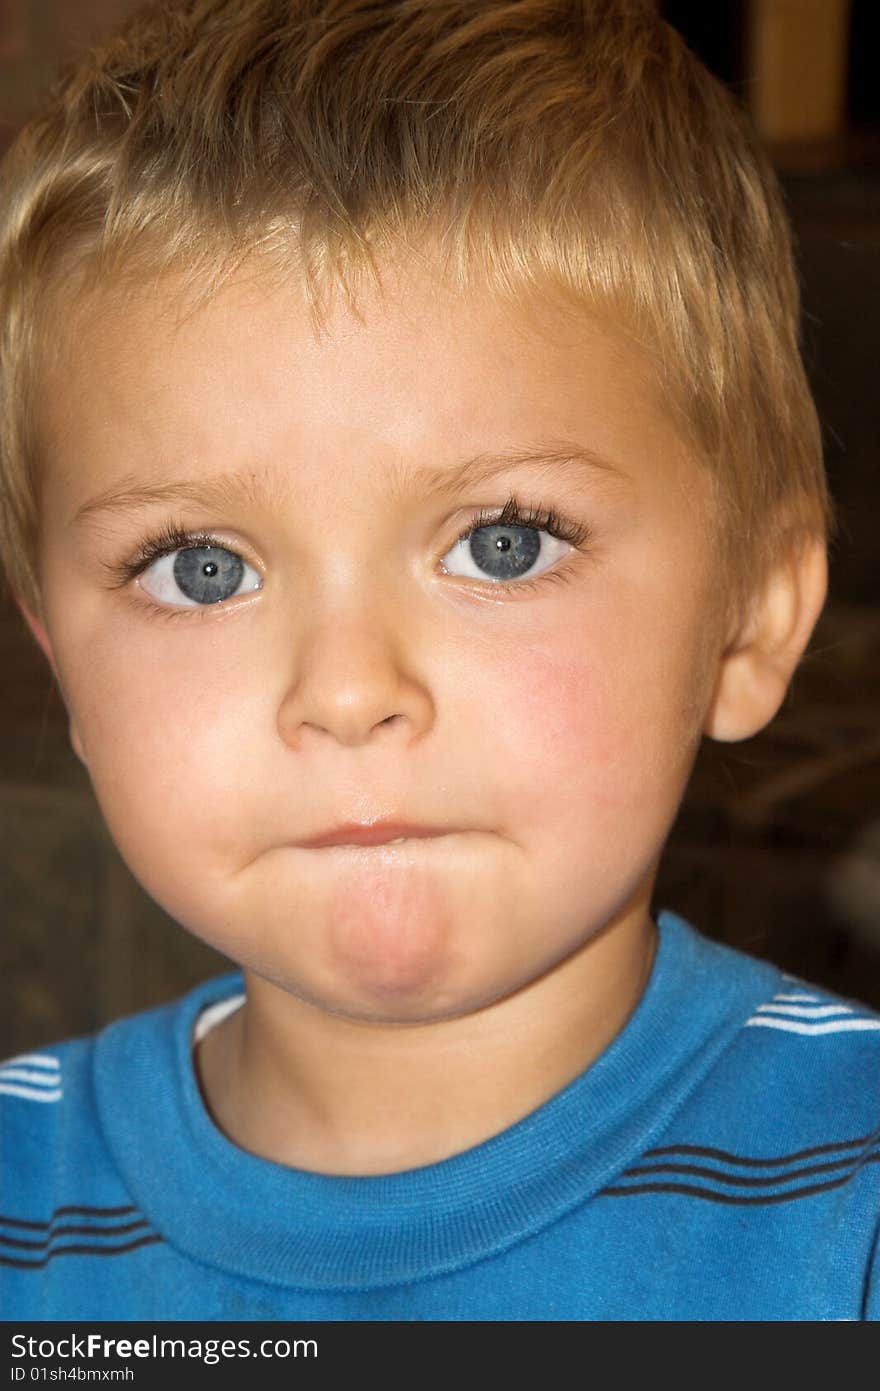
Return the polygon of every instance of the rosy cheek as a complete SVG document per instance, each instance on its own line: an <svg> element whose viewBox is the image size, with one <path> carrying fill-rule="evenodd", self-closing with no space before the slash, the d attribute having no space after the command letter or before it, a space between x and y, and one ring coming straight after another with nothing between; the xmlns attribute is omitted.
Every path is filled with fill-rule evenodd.
<svg viewBox="0 0 880 1391"><path fill-rule="evenodd" d="M481 703L483 712L479 726L485 733L479 756L487 778L497 789L499 815L509 816L511 832L551 825L560 830L570 815L583 815L588 805L604 798L613 772L616 736L609 712L606 682L600 670L583 655L560 656L552 641L540 646L518 650L513 660L496 660L491 681L483 672Z"/></svg>
<svg viewBox="0 0 880 1391"><path fill-rule="evenodd" d="M601 692L587 663L559 663L545 656L530 664L529 678L520 690L518 721L528 760L534 768L550 771L571 767L571 759L579 759L594 750L597 737L601 733L595 718L596 707L601 705Z"/></svg>

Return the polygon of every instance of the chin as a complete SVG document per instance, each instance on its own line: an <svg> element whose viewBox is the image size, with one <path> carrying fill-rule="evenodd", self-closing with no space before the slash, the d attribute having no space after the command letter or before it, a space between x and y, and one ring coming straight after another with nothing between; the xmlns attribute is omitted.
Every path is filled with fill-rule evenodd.
<svg viewBox="0 0 880 1391"><path fill-rule="evenodd" d="M361 950L335 954L332 984L325 995L346 1003L337 1012L378 1022L421 1022L454 1016L469 1011L471 993L457 980L459 964L446 953L417 948L408 943L393 952L372 953Z"/></svg>
<svg viewBox="0 0 880 1391"><path fill-rule="evenodd" d="M328 985L335 984L372 1017L410 1018L424 1010L448 1010L462 974L469 969L462 950L464 937L470 937L473 951L472 925L462 921L461 906L450 900L441 877L409 870L403 874L392 871L351 874L334 888L319 931L317 959L322 963L322 974Z"/></svg>
<svg viewBox="0 0 880 1391"><path fill-rule="evenodd" d="M337 954L317 977L314 972L303 990L293 983L277 981L292 993L326 1013L356 1021L388 1025L414 1025L436 1023L475 1014L515 991L519 982L486 978L485 966L462 954L404 950L391 954L374 955L346 953L342 961Z"/></svg>

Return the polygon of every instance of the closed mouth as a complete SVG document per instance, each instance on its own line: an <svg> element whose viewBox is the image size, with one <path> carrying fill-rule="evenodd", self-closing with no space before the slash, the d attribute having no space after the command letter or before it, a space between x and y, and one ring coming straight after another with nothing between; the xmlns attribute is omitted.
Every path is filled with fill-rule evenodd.
<svg viewBox="0 0 880 1391"><path fill-rule="evenodd" d="M413 840L435 839L450 833L446 830L423 827L375 824L358 826L344 826L299 843L302 848L361 848L401 845Z"/></svg>

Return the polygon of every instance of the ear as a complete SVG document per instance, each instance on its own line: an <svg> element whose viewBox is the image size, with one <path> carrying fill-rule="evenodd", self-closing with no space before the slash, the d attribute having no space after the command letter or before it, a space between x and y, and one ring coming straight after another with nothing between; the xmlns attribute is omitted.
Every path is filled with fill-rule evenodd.
<svg viewBox="0 0 880 1391"><path fill-rule="evenodd" d="M46 657L54 676L58 688L67 709L70 720L70 737L73 750L84 766L88 767L78 729L70 712L70 706L59 673L52 645L43 621L16 596L15 602L35 640Z"/></svg>
<svg viewBox="0 0 880 1391"><path fill-rule="evenodd" d="M787 554L754 597L747 617L731 637L721 657L715 689L702 731L716 741L731 742L747 739L767 725L777 713L823 607L827 592L827 556L824 541L812 538Z"/></svg>

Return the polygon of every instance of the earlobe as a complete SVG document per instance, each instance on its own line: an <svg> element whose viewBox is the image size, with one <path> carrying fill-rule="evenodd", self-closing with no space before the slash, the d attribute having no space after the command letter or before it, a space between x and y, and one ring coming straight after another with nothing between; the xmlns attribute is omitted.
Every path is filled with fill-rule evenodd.
<svg viewBox="0 0 880 1391"><path fill-rule="evenodd" d="M719 742L733 742L746 739L763 729L777 713L823 607L827 591L827 556L824 542L812 537L780 563L754 598L748 616L721 656L715 688L702 731Z"/></svg>
<svg viewBox="0 0 880 1391"><path fill-rule="evenodd" d="M33 637L47 659L70 718L70 740L74 753L84 766L88 766L79 732L74 722L67 697L58 670L51 642L43 621L17 597L16 603Z"/></svg>

